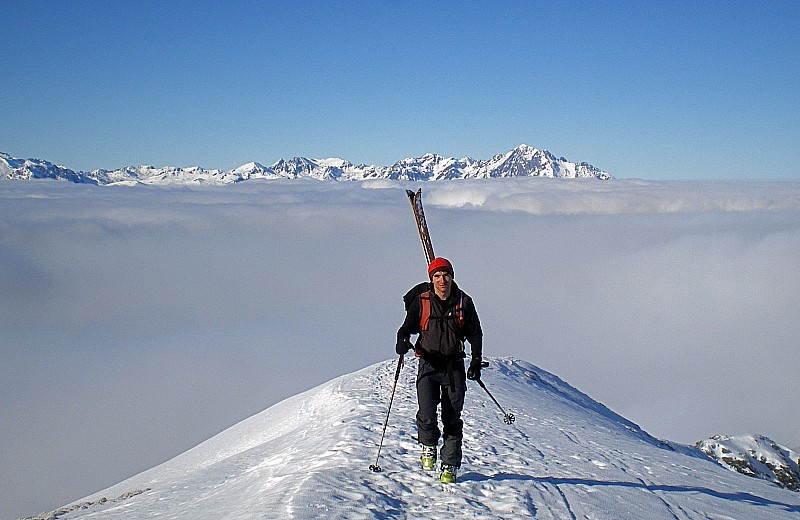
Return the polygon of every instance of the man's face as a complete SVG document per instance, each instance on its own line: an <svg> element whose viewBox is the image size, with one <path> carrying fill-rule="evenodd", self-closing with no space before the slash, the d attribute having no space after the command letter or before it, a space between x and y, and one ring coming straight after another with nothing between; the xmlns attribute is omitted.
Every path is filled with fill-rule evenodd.
<svg viewBox="0 0 800 520"><path fill-rule="evenodd" d="M446 271L438 271L433 274L432 280L435 292L440 299L446 299L449 295L452 282L452 275Z"/></svg>

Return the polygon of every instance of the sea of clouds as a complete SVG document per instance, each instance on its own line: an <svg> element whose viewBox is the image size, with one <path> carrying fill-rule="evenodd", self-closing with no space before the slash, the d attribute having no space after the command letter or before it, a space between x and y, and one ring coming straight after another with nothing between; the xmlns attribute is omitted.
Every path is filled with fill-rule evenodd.
<svg viewBox="0 0 800 520"><path fill-rule="evenodd" d="M797 376L800 303L800 182L679 182L568 180L526 178L422 183L283 181L248 182L230 186L100 187L53 181L0 182L0 439L4 460L0 468L0 517L21 516L55 508L160 463L286 397L394 355L394 336L403 316L402 294L426 275L423 256L404 189L421 187L435 251L453 260L457 283L474 298L485 332L485 355L520 357L554 373L658 437L688 444L714 434L762 433L788 446L799 446L800 380Z"/></svg>

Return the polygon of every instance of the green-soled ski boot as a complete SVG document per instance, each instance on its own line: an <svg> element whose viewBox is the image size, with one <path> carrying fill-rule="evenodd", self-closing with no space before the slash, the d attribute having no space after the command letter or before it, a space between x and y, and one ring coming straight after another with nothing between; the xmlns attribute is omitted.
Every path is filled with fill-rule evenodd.
<svg viewBox="0 0 800 520"><path fill-rule="evenodd" d="M458 467L442 463L441 467L440 480L443 483L456 483L457 477Z"/></svg>
<svg viewBox="0 0 800 520"><path fill-rule="evenodd" d="M422 469L428 471L434 470L436 463L436 446L430 446L422 445L422 452L420 457Z"/></svg>

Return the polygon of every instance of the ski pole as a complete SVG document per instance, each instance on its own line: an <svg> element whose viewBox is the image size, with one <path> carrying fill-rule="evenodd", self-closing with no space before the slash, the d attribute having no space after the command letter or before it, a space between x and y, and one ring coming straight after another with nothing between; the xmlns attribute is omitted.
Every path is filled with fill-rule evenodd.
<svg viewBox="0 0 800 520"><path fill-rule="evenodd" d="M499 403L491 393L483 382L480 378L476 379L478 384L482 387L504 415L504 419L503 419L506 424L511 425L515 420L515 416L510 413L506 413L505 411ZM489 362L484 362L480 365L483 367L487 367Z"/></svg>
<svg viewBox="0 0 800 520"><path fill-rule="evenodd" d="M390 413L395 393L395 391L400 372L404 362L404 356L400 355L394 377L389 404L385 420L383 425L383 429L377 454L375 464L369 466L369 469L374 472L381 472L382 470L378 463L382 446L384 439Z"/></svg>

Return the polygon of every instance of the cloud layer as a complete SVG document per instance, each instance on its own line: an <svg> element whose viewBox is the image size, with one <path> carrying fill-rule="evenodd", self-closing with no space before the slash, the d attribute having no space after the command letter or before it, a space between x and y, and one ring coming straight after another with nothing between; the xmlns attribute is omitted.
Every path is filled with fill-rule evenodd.
<svg viewBox="0 0 800 520"><path fill-rule="evenodd" d="M0 417L0 441L9 455L0 472L2 516L25 515L56 507L159 463L284 398L337 376L393 356L393 336L402 318L402 293L425 276L423 257L403 188L419 186L385 181L341 184L310 180L215 187L181 188L128 187L102 188L54 182L0 183L0 329ZM800 384L796 376L800 279L795 272L800 243L800 183L597 182L520 179L423 184L427 215L436 252L454 261L458 283L474 297L486 332L486 355L514 355L549 370L659 437L686 443L714 434L763 433L782 443L797 446Z"/></svg>

